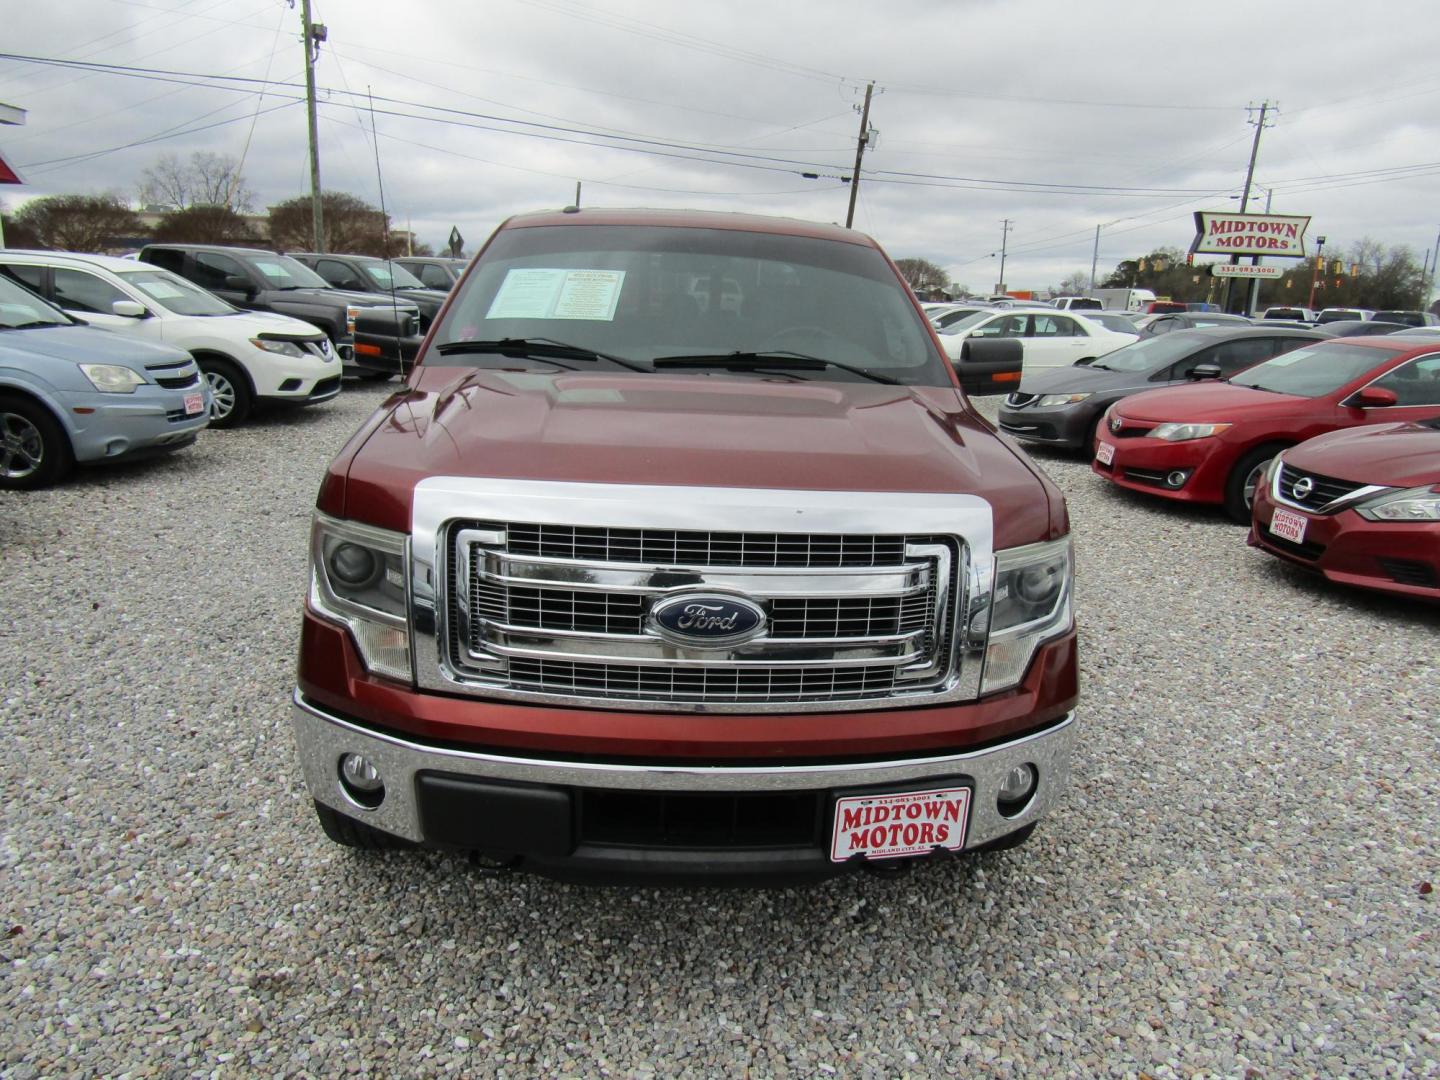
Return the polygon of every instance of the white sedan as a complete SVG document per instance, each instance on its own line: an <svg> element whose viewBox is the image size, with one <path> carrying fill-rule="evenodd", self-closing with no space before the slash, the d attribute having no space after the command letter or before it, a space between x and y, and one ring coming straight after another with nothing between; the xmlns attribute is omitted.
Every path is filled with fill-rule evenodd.
<svg viewBox="0 0 1440 1080"><path fill-rule="evenodd" d="M1025 376L1040 370L1068 367L1084 360L1092 360L1138 340L1138 333L1125 333L1109 330L1095 322L1064 312L1038 308L978 312L947 327L939 337L951 361L959 361L965 340L1001 337L1021 339L1023 354L1022 385Z"/></svg>

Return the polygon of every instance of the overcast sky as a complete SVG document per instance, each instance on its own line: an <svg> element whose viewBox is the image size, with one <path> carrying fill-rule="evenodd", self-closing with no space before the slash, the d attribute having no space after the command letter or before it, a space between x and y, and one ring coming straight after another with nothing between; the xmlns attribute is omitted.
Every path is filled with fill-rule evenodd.
<svg viewBox="0 0 1440 1080"><path fill-rule="evenodd" d="M1188 247L1195 209L1236 209L1260 102L1279 106L1261 141L1256 182L1273 189L1272 211L1309 215L1332 249L1366 237L1427 252L1440 232L1440 21L1433 0L1125 4L1068 0L713 0L484 0L314 0L314 17L329 28L317 65L323 185L380 202L365 90L373 93L386 209L437 248L457 225L471 250L508 214L571 204L579 180L583 205L697 207L844 222L860 114L865 84L875 81L870 120L879 137L865 157L854 226L876 237L894 258L926 257L977 291L996 283L1004 219L1011 219L1006 277L1011 288L1046 287L1090 266L1097 224L1101 276L1122 259L1163 246ZM26 127L0 127L0 153L28 183L0 190L12 208L29 195L113 191L132 199L142 171L164 153L217 152L244 157L244 175L263 206L308 191L304 109L291 86L255 83L304 85L299 10L286 0L51 0L5 20L8 53L204 75L206 87L0 59L0 101L28 110ZM1263 210L1268 192L1259 188L1249 209Z"/></svg>

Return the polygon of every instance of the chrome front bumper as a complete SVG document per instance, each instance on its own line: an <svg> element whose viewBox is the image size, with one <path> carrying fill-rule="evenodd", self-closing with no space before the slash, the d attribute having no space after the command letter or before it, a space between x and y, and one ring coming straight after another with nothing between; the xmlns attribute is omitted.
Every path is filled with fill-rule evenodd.
<svg viewBox="0 0 1440 1080"><path fill-rule="evenodd" d="M314 800L385 832L416 842L424 842L416 796L416 774L434 772L482 779L577 789L686 792L754 792L827 791L924 781L941 778L969 778L973 784L972 812L965 845L968 849L982 846L1040 819L1056 804L1068 782L1076 726L1074 712L1047 729L978 751L890 761L784 766L709 766L701 764L634 765L550 760L437 747L373 731L335 715L295 692L291 717L308 788ZM362 754L376 766L385 785L385 799L374 809L359 805L340 785L339 760L346 753ZM1034 797L1019 813L1006 817L999 812L997 802L1001 781L1010 769L1027 762L1035 767L1040 778Z"/></svg>

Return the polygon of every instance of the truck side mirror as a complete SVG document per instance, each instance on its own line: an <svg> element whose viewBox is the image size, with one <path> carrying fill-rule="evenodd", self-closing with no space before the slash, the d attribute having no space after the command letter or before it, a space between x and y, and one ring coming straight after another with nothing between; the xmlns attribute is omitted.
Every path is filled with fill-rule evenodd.
<svg viewBox="0 0 1440 1080"><path fill-rule="evenodd" d="M223 280L222 287L227 290L239 292L248 297L253 297L257 291L247 278L237 275L227 275Z"/></svg>
<svg viewBox="0 0 1440 1080"><path fill-rule="evenodd" d="M978 339L971 337L963 341L959 360L954 363L963 388L967 394L978 395L1007 393L1018 389L1022 376L1023 346L1018 338L996 338Z"/></svg>

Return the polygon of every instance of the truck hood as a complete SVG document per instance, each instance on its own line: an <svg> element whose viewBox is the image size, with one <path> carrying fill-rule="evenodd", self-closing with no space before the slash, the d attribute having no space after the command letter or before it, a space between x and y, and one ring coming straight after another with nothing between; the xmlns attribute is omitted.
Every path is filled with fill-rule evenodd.
<svg viewBox="0 0 1440 1080"><path fill-rule="evenodd" d="M728 375L608 375L462 369L424 364L410 388L392 397L350 464L344 513L388 528L409 529L412 487L427 476L444 476L680 486L977 494L993 503L998 547L1052 537L1050 491L1028 464L967 409L956 389L820 382L795 382Z"/></svg>
<svg viewBox="0 0 1440 1080"><path fill-rule="evenodd" d="M1353 482L1407 488L1440 483L1440 420L1362 426L1317 437L1285 452L1285 461L1300 471Z"/></svg>

